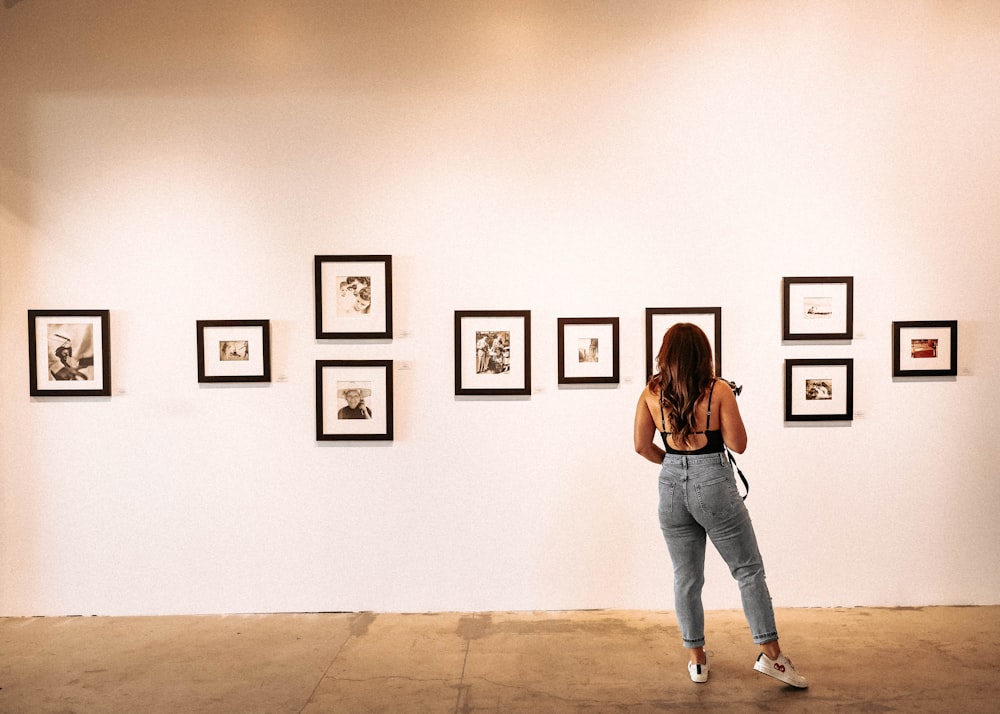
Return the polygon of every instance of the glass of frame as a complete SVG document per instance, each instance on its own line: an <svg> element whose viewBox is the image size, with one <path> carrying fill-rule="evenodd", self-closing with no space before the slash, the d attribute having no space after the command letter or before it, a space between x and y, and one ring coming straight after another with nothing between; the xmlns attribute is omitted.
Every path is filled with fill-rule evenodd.
<svg viewBox="0 0 1000 714"><path fill-rule="evenodd" d="M853 277L783 277L783 288L782 340L833 340L853 338Z"/></svg>
<svg viewBox="0 0 1000 714"><path fill-rule="evenodd" d="M61 396L66 397L111 396L110 331L110 310L28 310L29 341L30 396L37 397Z"/></svg>
<svg viewBox="0 0 1000 714"><path fill-rule="evenodd" d="M493 311L455 311L454 335L455 347L455 395L529 395L531 388L531 347L530 310Z"/></svg>
<svg viewBox="0 0 1000 714"><path fill-rule="evenodd" d="M316 255L314 262L316 339L337 339L392 338L392 296L391 255Z"/></svg>
<svg viewBox="0 0 1000 714"><path fill-rule="evenodd" d="M197 320L197 358L199 383L237 382L270 382L270 345L269 320Z"/></svg>
<svg viewBox="0 0 1000 714"><path fill-rule="evenodd" d="M957 376L957 319L944 321L896 321L892 322L893 336L893 377L920 376Z"/></svg>
<svg viewBox="0 0 1000 714"><path fill-rule="evenodd" d="M853 359L789 359L785 361L785 421L852 421L853 405Z"/></svg>
<svg viewBox="0 0 1000 714"><path fill-rule="evenodd" d="M316 365L316 435L317 441L367 441L378 440L391 441L393 437L393 362L389 360L317 360Z"/></svg>
<svg viewBox="0 0 1000 714"><path fill-rule="evenodd" d="M709 340L715 360L715 376L721 376L721 307L698 307L694 308L645 308L646 336L646 372L647 378L656 372L656 358L661 346L663 337L667 330L675 324L687 322L695 324L703 330Z"/></svg>
<svg viewBox="0 0 1000 714"><path fill-rule="evenodd" d="M603 318L557 318L558 340L558 384L619 383L619 317Z"/></svg>

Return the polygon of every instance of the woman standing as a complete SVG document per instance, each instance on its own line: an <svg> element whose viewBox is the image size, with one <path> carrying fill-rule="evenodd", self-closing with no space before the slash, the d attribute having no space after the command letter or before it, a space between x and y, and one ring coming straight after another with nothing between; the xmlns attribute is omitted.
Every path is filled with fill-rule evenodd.
<svg viewBox="0 0 1000 714"><path fill-rule="evenodd" d="M661 465L659 480L659 517L674 569L675 606L684 646L689 653L688 671L693 682L707 682L710 665L705 652L704 611L701 597L704 580L706 542L709 537L739 584L744 612L755 643L762 648L753 669L801 689L809 685L780 650L773 608L762 561L749 515L739 493L724 447L741 454L746 448L747 436L734 393L726 381L715 378L710 343L700 328L687 322L673 325L664 336L657 358L658 372L651 377L638 402L634 425L634 450L648 460ZM657 429L661 433L663 448L652 442Z"/></svg>

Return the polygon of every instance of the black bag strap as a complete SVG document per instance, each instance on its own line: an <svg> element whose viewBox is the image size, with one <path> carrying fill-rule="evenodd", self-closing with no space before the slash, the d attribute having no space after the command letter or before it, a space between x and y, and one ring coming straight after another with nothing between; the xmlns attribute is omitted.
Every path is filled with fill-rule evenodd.
<svg viewBox="0 0 1000 714"><path fill-rule="evenodd" d="M731 451L726 447L724 447L731 466L735 469L743 483L745 488L745 494L741 497L745 501L749 494L749 486L748 481L739 467Z"/></svg>

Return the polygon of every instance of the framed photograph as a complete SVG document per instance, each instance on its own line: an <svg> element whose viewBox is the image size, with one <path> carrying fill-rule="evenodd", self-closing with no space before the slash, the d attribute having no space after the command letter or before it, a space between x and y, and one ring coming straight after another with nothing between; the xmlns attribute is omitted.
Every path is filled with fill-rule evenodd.
<svg viewBox="0 0 1000 714"><path fill-rule="evenodd" d="M197 359L199 383L236 382L270 382L270 333L268 320L197 320Z"/></svg>
<svg viewBox="0 0 1000 714"><path fill-rule="evenodd" d="M945 321L896 321L892 323L893 337L893 377L920 376L957 376L958 320Z"/></svg>
<svg viewBox="0 0 1000 714"><path fill-rule="evenodd" d="M65 397L111 396L110 332L110 310L28 310L28 317L30 386L30 396L38 397L60 396Z"/></svg>
<svg viewBox="0 0 1000 714"><path fill-rule="evenodd" d="M853 338L853 277L784 277L783 282L783 306L782 329L783 340L849 340Z"/></svg>
<svg viewBox="0 0 1000 714"><path fill-rule="evenodd" d="M785 361L785 421L852 421L853 409L853 359L789 359Z"/></svg>
<svg viewBox="0 0 1000 714"><path fill-rule="evenodd" d="M454 319L455 377L455 395L529 395L531 388L531 330L529 310L492 311L477 310L473 311L456 311Z"/></svg>
<svg viewBox="0 0 1000 714"><path fill-rule="evenodd" d="M646 375L648 379L656 370L656 359L662 343L663 337L669 328L678 323L692 323L700 327L706 335L711 345L714 357L716 376L722 376L721 359L721 307L698 307L694 308L645 308L646 336Z"/></svg>
<svg viewBox="0 0 1000 714"><path fill-rule="evenodd" d="M619 382L619 317L603 318L557 318L558 340L558 384L587 384L604 383L615 384Z"/></svg>
<svg viewBox="0 0 1000 714"><path fill-rule="evenodd" d="M314 262L316 339L376 339L392 337L392 293L391 256L385 255L346 256L342 255L316 255Z"/></svg>
<svg viewBox="0 0 1000 714"><path fill-rule="evenodd" d="M320 441L371 441L376 440L391 441L393 437L393 362L389 360L317 360L316 365L316 438Z"/></svg>

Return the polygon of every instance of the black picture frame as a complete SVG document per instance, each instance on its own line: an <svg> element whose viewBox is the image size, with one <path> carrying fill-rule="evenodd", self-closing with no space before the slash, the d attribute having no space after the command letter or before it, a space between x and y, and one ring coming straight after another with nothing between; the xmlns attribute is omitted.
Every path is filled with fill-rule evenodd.
<svg viewBox="0 0 1000 714"><path fill-rule="evenodd" d="M454 312L454 348L455 392L456 396L529 395L531 391L531 310L463 310Z"/></svg>
<svg viewBox="0 0 1000 714"><path fill-rule="evenodd" d="M197 367L199 383L238 383L271 381L270 324L268 320L196 320Z"/></svg>
<svg viewBox="0 0 1000 714"><path fill-rule="evenodd" d="M28 310L29 393L31 397L111 397L110 311L106 309L88 310L44 310Z"/></svg>
<svg viewBox="0 0 1000 714"><path fill-rule="evenodd" d="M653 375L656 369L656 359L662 343L663 336L673 324L689 322L699 326L705 333L711 345L714 358L716 376L722 376L721 352L722 348L722 307L666 307L652 308L646 307L645 314L646 374L647 378Z"/></svg>
<svg viewBox="0 0 1000 714"><path fill-rule="evenodd" d="M392 255L316 255L314 259L315 333L317 339L392 339Z"/></svg>
<svg viewBox="0 0 1000 714"><path fill-rule="evenodd" d="M316 441L392 441L394 432L393 415L393 360L316 360ZM356 391L359 401L352 404L349 393Z"/></svg>
<svg viewBox="0 0 1000 714"><path fill-rule="evenodd" d="M619 368L619 317L568 317L557 319L558 371L558 384L615 384L619 383Z"/></svg>
<svg viewBox="0 0 1000 714"><path fill-rule="evenodd" d="M853 420L854 364L852 358L785 359L785 401L784 418L786 422L809 421L849 421Z"/></svg>
<svg viewBox="0 0 1000 714"><path fill-rule="evenodd" d="M786 341L807 340L853 340L853 293L854 283L852 275L832 277L784 277L782 292L782 339Z"/></svg>
<svg viewBox="0 0 1000 714"><path fill-rule="evenodd" d="M957 376L958 340L958 320L924 321L893 321L892 326L892 350L893 356L892 373L893 377L916 377Z"/></svg>

